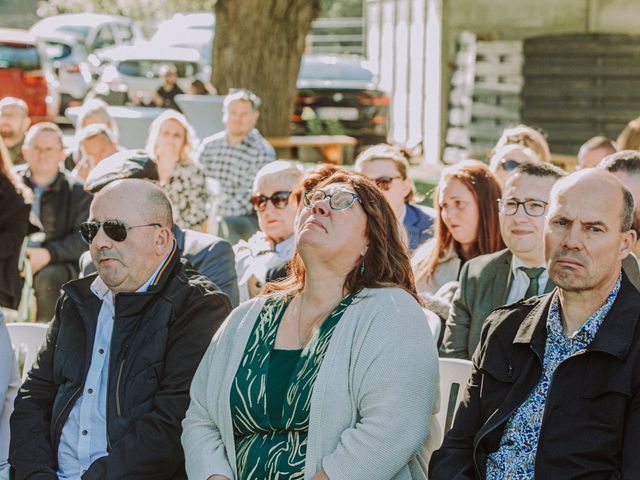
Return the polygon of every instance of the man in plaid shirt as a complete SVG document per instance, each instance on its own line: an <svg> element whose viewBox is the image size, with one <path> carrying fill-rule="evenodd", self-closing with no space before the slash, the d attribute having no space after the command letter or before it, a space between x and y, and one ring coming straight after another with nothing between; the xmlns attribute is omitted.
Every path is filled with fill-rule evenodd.
<svg viewBox="0 0 640 480"><path fill-rule="evenodd" d="M266 164L275 160L275 150L261 135L255 127L259 114L260 99L249 90L241 90L233 90L226 96L223 106L223 119L226 129L203 140L197 152L196 156L206 175L220 182L222 196L218 212L222 218L221 232L232 244L241 239L247 239L258 230L258 221L250 201L254 179L258 171Z"/></svg>

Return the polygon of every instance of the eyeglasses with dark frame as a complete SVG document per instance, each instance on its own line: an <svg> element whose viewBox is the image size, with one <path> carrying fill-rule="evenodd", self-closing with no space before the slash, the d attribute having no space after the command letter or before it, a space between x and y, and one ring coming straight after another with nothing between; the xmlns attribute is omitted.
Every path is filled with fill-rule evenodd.
<svg viewBox="0 0 640 480"><path fill-rule="evenodd" d="M393 180L400 180L404 178L401 176L381 176L376 178L370 178L370 180L374 182L380 189L384 191L388 191L391 187Z"/></svg>
<svg viewBox="0 0 640 480"><path fill-rule="evenodd" d="M82 223L79 230L82 238L89 246L98 233L101 227L109 238L117 242L123 242L127 237L128 230L145 227L162 227L162 225L158 223L153 223L140 225L128 226L120 220L107 220L104 222L94 222L90 221Z"/></svg>
<svg viewBox="0 0 640 480"><path fill-rule="evenodd" d="M264 195L253 195L250 197L250 201L256 211L261 212L265 210L269 201L270 201L276 209L284 209L288 205L289 199L292 193L291 191L277 191L268 197Z"/></svg>
<svg viewBox="0 0 640 480"><path fill-rule="evenodd" d="M305 192L303 199L303 203L306 208L311 208L321 201L328 199L330 208L336 211L346 210L350 207L357 201L362 205L362 201L358 195L347 190L339 190L332 194L328 194L322 190L313 190Z"/></svg>
<svg viewBox="0 0 640 480"><path fill-rule="evenodd" d="M500 214L511 216L516 214L520 205L522 205L526 214L532 217L538 217L543 216L546 212L548 203L540 200L528 200L523 202L513 199L499 199L498 201Z"/></svg>

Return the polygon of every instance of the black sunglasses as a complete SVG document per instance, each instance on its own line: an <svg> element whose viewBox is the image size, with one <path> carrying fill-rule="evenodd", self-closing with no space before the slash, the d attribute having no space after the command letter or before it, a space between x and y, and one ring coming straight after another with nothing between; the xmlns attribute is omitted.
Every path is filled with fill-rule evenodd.
<svg viewBox="0 0 640 480"><path fill-rule="evenodd" d="M104 222L85 222L80 225L80 233L83 240L90 245L98 233L101 227L102 227L106 235L113 240L120 243L126 239L128 230L144 227L161 227L162 225L158 223L153 223L141 225L129 226L125 225L121 220L108 220Z"/></svg>
<svg viewBox="0 0 640 480"><path fill-rule="evenodd" d="M270 201L276 209L284 209L287 205L292 191L277 191L269 197L262 195L253 195L250 197L250 201L256 211L264 211L267 206L267 202Z"/></svg>

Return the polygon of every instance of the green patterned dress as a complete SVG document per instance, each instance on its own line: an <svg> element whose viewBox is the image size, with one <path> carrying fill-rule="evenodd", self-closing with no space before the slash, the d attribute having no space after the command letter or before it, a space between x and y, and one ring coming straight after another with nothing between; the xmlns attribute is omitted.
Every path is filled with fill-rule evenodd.
<svg viewBox="0 0 640 480"><path fill-rule="evenodd" d="M341 301L322 324L315 335L303 350L273 350L279 324L291 298L271 298L265 303L249 339L232 387L230 399L235 442L238 478L242 480L257 479L303 479L304 472L311 397L314 384L335 327L354 297L350 294Z"/></svg>

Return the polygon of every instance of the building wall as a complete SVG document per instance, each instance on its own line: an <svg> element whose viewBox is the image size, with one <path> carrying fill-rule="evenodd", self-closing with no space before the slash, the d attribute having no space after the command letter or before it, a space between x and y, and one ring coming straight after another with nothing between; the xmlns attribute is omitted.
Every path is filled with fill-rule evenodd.
<svg viewBox="0 0 640 480"><path fill-rule="evenodd" d="M367 26L367 53L378 70L384 87L390 89L394 101L392 122L391 140L412 145L421 137L425 151L440 152L445 131L448 93L457 37L463 30L471 31L483 40L517 40L540 35L571 33L621 33L640 34L640 0L508 0L365 0L365 14ZM420 81L414 81L414 88L406 88L406 65L410 65L412 72L421 71ZM440 125L434 125L434 114L426 111L433 106L433 102L438 102ZM433 34L433 28L439 30L440 42L432 40L431 45L427 45L426 39ZM433 68L440 68L440 82L427 80L434 75ZM437 66L427 68L427 62L435 57L439 59ZM436 154L425 155L425 161L434 163ZM430 24L430 29L425 28L429 20L437 20L439 25ZM440 43L440 51L434 53L433 47ZM397 40L402 37L411 39L407 43ZM409 18L404 12L409 4ZM438 91L438 101L432 96ZM411 25L406 36L407 25Z"/></svg>

